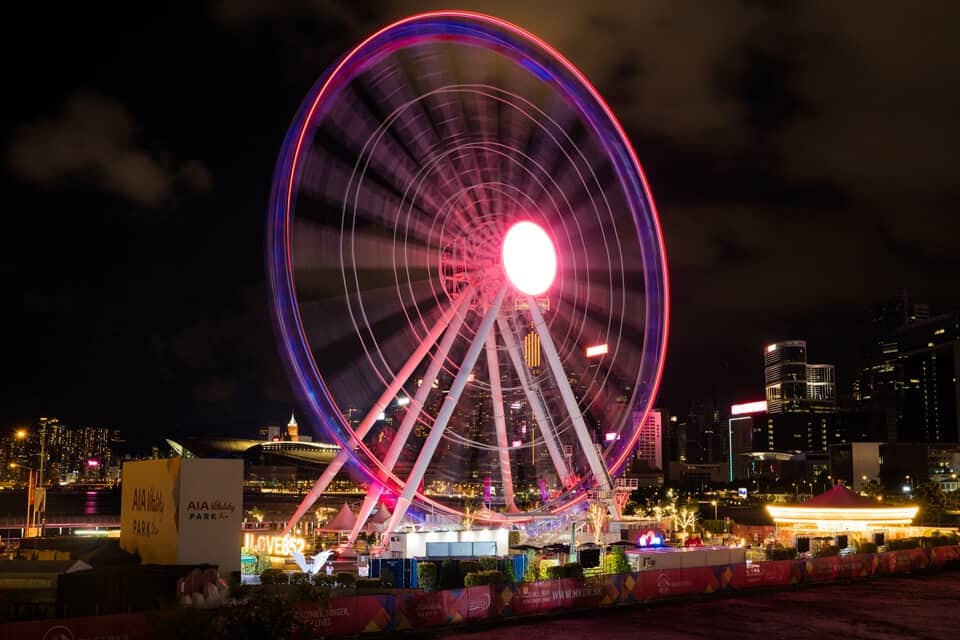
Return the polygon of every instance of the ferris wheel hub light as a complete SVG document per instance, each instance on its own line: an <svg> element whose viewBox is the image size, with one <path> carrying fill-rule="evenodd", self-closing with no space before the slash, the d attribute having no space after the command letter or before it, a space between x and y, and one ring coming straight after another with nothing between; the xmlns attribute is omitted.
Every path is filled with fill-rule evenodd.
<svg viewBox="0 0 960 640"><path fill-rule="evenodd" d="M542 227L531 221L521 221L510 227L504 238L502 252L502 259L505 272L512 284L523 293L530 295L538 295L547 291L552 284L556 274L557 264L556 253L550 237Z"/></svg>

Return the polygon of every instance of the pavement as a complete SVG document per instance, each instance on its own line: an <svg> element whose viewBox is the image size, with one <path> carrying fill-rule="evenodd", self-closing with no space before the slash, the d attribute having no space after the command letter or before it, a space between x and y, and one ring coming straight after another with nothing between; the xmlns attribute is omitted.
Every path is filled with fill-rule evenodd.
<svg viewBox="0 0 960 640"><path fill-rule="evenodd" d="M609 639L684 640L707 638L714 640L752 638L763 640L819 638L885 640L919 639L928 640L957 640L960 636L960 572L945 572L931 575L878 578L848 584L802 587L784 591L610 608L591 612L539 617L521 621L516 619L472 629L459 628L439 631L422 637L474 640L605 640Z"/></svg>

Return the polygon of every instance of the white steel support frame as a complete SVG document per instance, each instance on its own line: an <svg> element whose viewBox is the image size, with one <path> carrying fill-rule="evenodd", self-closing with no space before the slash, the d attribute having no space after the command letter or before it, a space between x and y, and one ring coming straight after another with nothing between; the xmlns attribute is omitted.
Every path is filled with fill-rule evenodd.
<svg viewBox="0 0 960 640"><path fill-rule="evenodd" d="M573 480L571 471L568 467L558 446L552 424L539 395L532 387L527 375L527 371L510 322L504 315L500 314L497 319L498 325L509 355L517 375L541 432L551 460L561 483L565 488L569 488Z"/></svg>
<svg viewBox="0 0 960 640"><path fill-rule="evenodd" d="M467 287L462 293L460 298L445 311L426 335L416 350L408 359L369 411L350 437L347 449L342 449L328 465L285 526L284 534L289 533L303 516L312 506L342 468L350 459L349 449L353 449L367 435L379 416L401 390L403 386L423 360L457 313L465 310L473 296L473 287Z"/></svg>
<svg viewBox="0 0 960 640"><path fill-rule="evenodd" d="M515 504L514 487L511 468L509 444L506 431L505 412L500 374L500 369L497 351L496 331L491 328L486 338L486 355L491 391L492 409L496 433L500 470L507 512L514 512L518 511Z"/></svg>
<svg viewBox="0 0 960 640"><path fill-rule="evenodd" d="M543 352L549 365L567 412L572 421L575 433L597 483L598 490L612 494L612 483L609 472L591 438L568 380L558 353L548 328L533 296L527 296L529 311L536 331L539 335Z"/></svg>
<svg viewBox="0 0 960 640"><path fill-rule="evenodd" d="M469 309L465 307L458 309L457 315L448 327L423 377L423 381L411 400L404 418L393 439L386 455L383 460L383 466L392 471L398 460L425 405L434 381L437 377L458 335ZM353 544L383 492L384 486L379 483L370 483L353 528L348 537L348 544ZM384 480L382 472L380 480ZM472 295L471 289L468 295Z"/></svg>
<svg viewBox="0 0 960 640"><path fill-rule="evenodd" d="M461 395L483 347L487 334L491 331L507 289L507 284L502 284L496 293L478 328L430 432L407 479L402 492L398 498L395 510L388 524L387 532L395 531L405 516L412 501L417 488L422 480L439 444L448 423L453 414Z"/></svg>

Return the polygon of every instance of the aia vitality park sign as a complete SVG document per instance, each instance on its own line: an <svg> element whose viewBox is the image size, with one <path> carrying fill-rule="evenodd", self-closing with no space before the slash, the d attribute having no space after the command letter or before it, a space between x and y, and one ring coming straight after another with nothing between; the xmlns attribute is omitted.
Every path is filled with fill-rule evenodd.
<svg viewBox="0 0 960 640"><path fill-rule="evenodd" d="M205 563L217 565L223 574L240 569L241 528L242 524L242 460L168 458L124 463L122 479L121 532L120 547L131 553L137 553L144 564L196 564Z"/></svg>

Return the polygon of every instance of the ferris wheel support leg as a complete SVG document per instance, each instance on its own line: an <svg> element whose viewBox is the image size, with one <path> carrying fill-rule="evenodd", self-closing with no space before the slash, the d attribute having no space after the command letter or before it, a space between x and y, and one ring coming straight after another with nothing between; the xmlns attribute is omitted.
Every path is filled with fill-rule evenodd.
<svg viewBox="0 0 960 640"><path fill-rule="evenodd" d="M432 387L432 383L437 377L457 337L468 312L468 303L473 294L472 288L465 291L465 301L457 307L459 311L445 332L434 355L423 376L423 381L411 400L406 413L385 457L382 462L384 467L392 471L397 462L424 407ZM383 483L371 483L362 504L354 526L348 537L348 544L353 544L383 492L384 487Z"/></svg>
<svg viewBox="0 0 960 640"><path fill-rule="evenodd" d="M503 284L485 314L460 367L429 434L407 479L386 531L390 532L395 531L413 500L417 488L422 480L442 437L446 427L459 401L461 395L483 347L486 336L491 330L505 295L507 286Z"/></svg>
<svg viewBox="0 0 960 640"><path fill-rule="evenodd" d="M500 369L496 343L496 332L492 330L486 336L486 354L491 390L492 409L496 433L500 469L507 512L513 512L517 511L515 500L511 466L509 444L506 431L505 412L500 374Z"/></svg>
<svg viewBox="0 0 960 640"><path fill-rule="evenodd" d="M349 449L354 448L367 435L379 416L388 406L424 358L459 310L466 308L473 293L472 287L468 287L459 300L445 311L427 334L418 348L408 359L354 431L354 436L348 441ZM288 533L311 507L350 458L350 452L342 449L328 465L285 526L284 534Z"/></svg>
<svg viewBox="0 0 960 640"><path fill-rule="evenodd" d="M612 491L612 482L607 468L600 456L590 436L556 348L536 301L532 296L527 296L528 305L535 329L540 337L543 352L549 365L567 411L572 421L576 435L587 459L588 463L600 489L606 492Z"/></svg>
<svg viewBox="0 0 960 640"><path fill-rule="evenodd" d="M564 487L569 488L572 482L572 473L568 468L556 441L553 428L540 397L531 386L523 359L511 326L506 317L501 314L497 319L500 332L503 337L507 350L528 402L532 409L536 420L542 432L547 450L561 483Z"/></svg>

